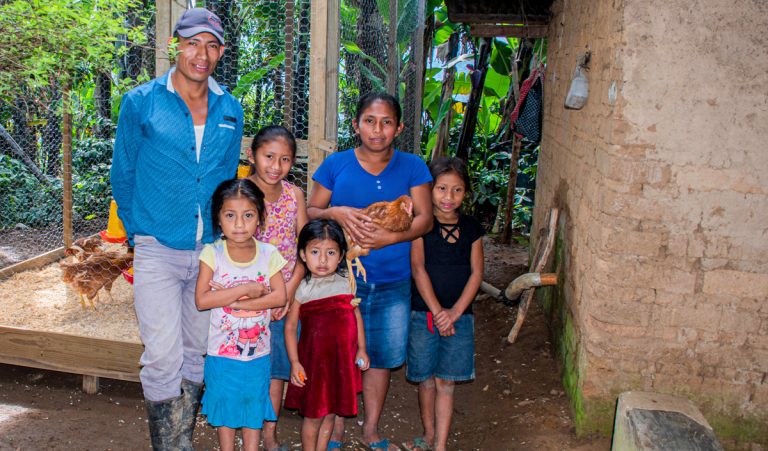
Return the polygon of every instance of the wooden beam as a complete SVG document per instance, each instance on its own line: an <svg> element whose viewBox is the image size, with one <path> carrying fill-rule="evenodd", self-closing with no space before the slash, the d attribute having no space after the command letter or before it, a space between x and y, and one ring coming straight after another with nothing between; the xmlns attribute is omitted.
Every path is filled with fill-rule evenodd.
<svg viewBox="0 0 768 451"><path fill-rule="evenodd" d="M481 24L470 24L470 34L475 37L506 37L529 38L541 38L547 36L548 29L548 25L520 25L498 24L485 23Z"/></svg>
<svg viewBox="0 0 768 451"><path fill-rule="evenodd" d="M473 13L455 12L449 8L448 11L448 17L451 22L458 23L472 24L483 23L506 23L529 24L547 24L550 18L549 15L526 15L514 14L492 13Z"/></svg>
<svg viewBox="0 0 768 451"><path fill-rule="evenodd" d="M0 280L8 278L17 273L33 269L37 269L61 259L64 255L64 247L59 247L59 248L15 264L4 268L0 270Z"/></svg>
<svg viewBox="0 0 768 451"><path fill-rule="evenodd" d="M64 90L62 125L62 159L63 199L63 215L62 219L63 235L63 241L65 246L71 246L73 241L73 225L72 221L73 203L72 164L72 134L71 91L70 85L67 83Z"/></svg>
<svg viewBox="0 0 768 451"><path fill-rule="evenodd" d="M325 134L327 91L326 86L327 80L326 73L328 69L327 63L328 49L327 45L328 39L328 0L311 0L310 43L317 43L310 48L310 60L309 105L308 144L308 174L314 173L324 159L325 154L319 147L320 143L325 140ZM312 180L308 176L307 192L311 194L312 186Z"/></svg>
<svg viewBox="0 0 768 451"><path fill-rule="evenodd" d="M553 208L549 211L548 224L548 228L544 234L540 234L540 242L538 243L537 252L534 258L530 272L541 273L546 265L550 254L553 249L557 234L558 227L559 209ZM515 322L507 337L508 343L514 343L521 329L531 302L537 288L533 287L522 294L521 302L518 306L518 310Z"/></svg>
<svg viewBox="0 0 768 451"><path fill-rule="evenodd" d="M327 48L326 52L325 87L326 92L325 111L325 133L324 140L333 143L334 149L338 139L338 92L340 41L339 35L340 31L340 0L327 0L327 33L326 44Z"/></svg>
<svg viewBox="0 0 768 451"><path fill-rule="evenodd" d="M155 41L156 45L155 54L155 64L156 68L155 75L157 77L161 76L169 70L171 65L168 52L167 44L168 40L172 35L173 27L178 19L186 9L186 2L182 0L156 0L155 29Z"/></svg>
<svg viewBox="0 0 768 451"><path fill-rule="evenodd" d="M143 351L143 345L135 343L37 330L24 329L0 325L0 362L8 364L100 377L139 382L139 359Z"/></svg>

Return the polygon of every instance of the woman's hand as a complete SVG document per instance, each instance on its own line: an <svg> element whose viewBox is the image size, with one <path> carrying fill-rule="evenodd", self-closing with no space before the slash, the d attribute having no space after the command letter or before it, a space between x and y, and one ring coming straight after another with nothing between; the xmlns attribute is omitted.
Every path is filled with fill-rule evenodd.
<svg viewBox="0 0 768 451"><path fill-rule="evenodd" d="M355 364L363 371L367 371L370 367L370 359L367 353L364 349L359 349L355 356ZM362 362L362 364L359 363Z"/></svg>
<svg viewBox="0 0 768 451"><path fill-rule="evenodd" d="M350 207L341 206L339 207L333 207L334 211L333 217L344 229L356 243L357 243L366 238L366 235L371 232L371 218L361 213L361 210Z"/></svg>
<svg viewBox="0 0 768 451"><path fill-rule="evenodd" d="M306 373L302 365L298 362L291 365L291 376L290 380L293 385L300 387L305 387L305 381L308 380Z"/></svg>
<svg viewBox="0 0 768 451"><path fill-rule="evenodd" d="M362 231L363 239L354 241L364 249L379 249L392 244L398 242L397 233L389 230L375 223L369 223L365 224L366 229Z"/></svg>

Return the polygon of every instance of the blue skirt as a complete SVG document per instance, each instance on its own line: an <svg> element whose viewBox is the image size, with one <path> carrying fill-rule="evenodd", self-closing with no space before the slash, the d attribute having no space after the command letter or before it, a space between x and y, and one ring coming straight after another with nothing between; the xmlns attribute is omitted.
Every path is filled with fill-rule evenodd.
<svg viewBox="0 0 768 451"><path fill-rule="evenodd" d="M207 416L207 421L211 426L218 427L261 429L264 421L277 421L269 396L270 374L270 356L265 356L251 361L242 361L223 357L207 356L204 369L205 389L202 401L202 413Z"/></svg>

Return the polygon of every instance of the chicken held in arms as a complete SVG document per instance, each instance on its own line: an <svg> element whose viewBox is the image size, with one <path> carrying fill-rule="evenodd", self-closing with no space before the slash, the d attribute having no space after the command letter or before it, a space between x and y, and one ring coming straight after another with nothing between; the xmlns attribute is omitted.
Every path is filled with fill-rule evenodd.
<svg viewBox="0 0 768 451"><path fill-rule="evenodd" d="M403 232L409 229L413 220L413 202L409 195L403 195L393 201L383 201L374 203L363 209L359 212L371 218L372 222L392 232ZM359 257L369 255L371 249L366 249L356 244L349 234L345 233L348 249L346 255L347 266L349 273L350 286L352 289L352 293L356 293L356 285L353 273L353 267L357 268L357 276L362 275L363 280L366 280L366 273Z"/></svg>

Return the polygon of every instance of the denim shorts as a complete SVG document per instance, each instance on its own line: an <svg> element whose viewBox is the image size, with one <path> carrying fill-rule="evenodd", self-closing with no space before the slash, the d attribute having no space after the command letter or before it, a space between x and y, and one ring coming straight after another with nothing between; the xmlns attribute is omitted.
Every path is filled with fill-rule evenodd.
<svg viewBox="0 0 768 451"><path fill-rule="evenodd" d="M290 380L290 372L291 368L287 353L284 333L286 318L282 318L280 321L270 321L271 347L270 355L271 363L271 379L278 379L286 381ZM297 326L297 331L300 335L300 322Z"/></svg>
<svg viewBox="0 0 768 451"><path fill-rule="evenodd" d="M405 361L408 336L408 317L410 313L410 300L411 284L410 280L380 284L367 284L358 278L356 295L362 299L359 307L363 320L366 337L366 346L371 368L389 369L401 366Z"/></svg>
<svg viewBox="0 0 768 451"><path fill-rule="evenodd" d="M467 381L475 378L474 357L474 318L472 314L464 314L454 323L455 335L445 337L440 336L436 329L434 334L429 331L426 318L427 312L411 311L407 358L406 379L415 382L422 382L433 376L447 381Z"/></svg>

